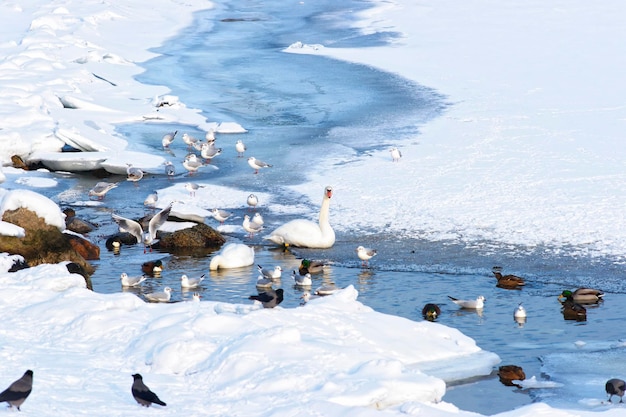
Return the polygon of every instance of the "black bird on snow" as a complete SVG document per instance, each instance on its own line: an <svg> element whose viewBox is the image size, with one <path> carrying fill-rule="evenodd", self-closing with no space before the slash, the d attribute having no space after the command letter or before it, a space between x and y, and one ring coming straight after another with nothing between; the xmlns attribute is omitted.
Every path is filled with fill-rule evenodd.
<svg viewBox="0 0 626 417"><path fill-rule="evenodd" d="M141 374L133 374L134 381L131 390L133 396L136 401L143 406L149 407L153 402L162 406L166 406L166 403L160 400L157 395L150 390L143 382Z"/></svg>
<svg viewBox="0 0 626 417"><path fill-rule="evenodd" d="M0 395L0 402L8 402L11 407L15 406L20 411L20 407L30 394L32 390L33 376L33 370L27 370L21 378L15 381L5 390Z"/></svg>
<svg viewBox="0 0 626 417"><path fill-rule="evenodd" d="M620 403L622 403L626 388L626 382L623 380L615 378L608 380L605 385L606 392L609 396L608 402L611 402L612 395L616 395L620 397Z"/></svg>
<svg viewBox="0 0 626 417"><path fill-rule="evenodd" d="M262 303L264 308L272 308L279 304L283 301L283 293L285 292L280 288L275 290L268 290L257 295L249 296L249 299L258 301Z"/></svg>

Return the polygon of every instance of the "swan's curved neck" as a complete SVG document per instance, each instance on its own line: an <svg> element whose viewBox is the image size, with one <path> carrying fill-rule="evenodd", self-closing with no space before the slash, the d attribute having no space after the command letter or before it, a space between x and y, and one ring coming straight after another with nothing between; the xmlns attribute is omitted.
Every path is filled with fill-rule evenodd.
<svg viewBox="0 0 626 417"><path fill-rule="evenodd" d="M326 196L324 196L320 210L319 217L319 223L320 227L328 226L329 224L329 216L330 200L331 199Z"/></svg>

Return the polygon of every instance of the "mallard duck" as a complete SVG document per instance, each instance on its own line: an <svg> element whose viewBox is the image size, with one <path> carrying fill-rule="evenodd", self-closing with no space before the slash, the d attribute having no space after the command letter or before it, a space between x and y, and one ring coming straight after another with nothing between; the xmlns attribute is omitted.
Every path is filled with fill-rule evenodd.
<svg viewBox="0 0 626 417"><path fill-rule="evenodd" d="M514 365L504 365L499 367L498 374L500 380L502 384L509 386L515 386L519 387L519 385L512 382L516 380L523 381L526 377L522 367Z"/></svg>
<svg viewBox="0 0 626 417"><path fill-rule="evenodd" d="M504 288L517 288L520 286L524 286L525 282L523 278L513 275L503 275L498 271L493 271L494 276L497 280L497 286Z"/></svg>
<svg viewBox="0 0 626 417"><path fill-rule="evenodd" d="M316 261L304 258L301 262L299 267L299 271L300 275L306 275L307 273L314 274L322 273L327 265L324 261Z"/></svg>
<svg viewBox="0 0 626 417"><path fill-rule="evenodd" d="M163 264L161 260L157 260L155 261L148 261L143 263L141 267L143 273L153 275L153 274L161 272L163 269Z"/></svg>
<svg viewBox="0 0 626 417"><path fill-rule="evenodd" d="M441 313L440 307L436 304L432 303L426 303L422 310L422 314L425 320L434 321Z"/></svg>
<svg viewBox="0 0 626 417"><path fill-rule="evenodd" d="M577 303L590 304L597 303L603 300L604 294L601 290L594 289L590 288L579 288L572 292L568 290L563 291L559 298L559 299L563 298L567 299L566 293L571 294L573 301Z"/></svg>
<svg viewBox="0 0 626 417"><path fill-rule="evenodd" d="M566 298L562 303L562 312L565 320L571 320L586 321L586 309L581 305L575 302L571 291L567 290L558 297L565 296Z"/></svg>
<svg viewBox="0 0 626 417"><path fill-rule="evenodd" d="M605 389L607 394L609 395L608 402L611 402L612 395L616 395L620 397L620 403L622 403L626 388L626 382L621 379L614 378L608 380L605 385Z"/></svg>

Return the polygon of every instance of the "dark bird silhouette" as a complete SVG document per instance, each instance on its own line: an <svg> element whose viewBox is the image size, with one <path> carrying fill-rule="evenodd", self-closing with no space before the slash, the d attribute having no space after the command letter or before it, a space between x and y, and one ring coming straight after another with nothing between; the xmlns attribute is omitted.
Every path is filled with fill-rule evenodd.
<svg viewBox="0 0 626 417"><path fill-rule="evenodd" d="M434 321L441 313L440 307L436 304L430 303L428 303L423 307L422 312L423 318L430 321Z"/></svg>
<svg viewBox="0 0 626 417"><path fill-rule="evenodd" d="M621 379L614 378L608 380L605 385L606 392L609 396L608 402L611 402L612 395L616 395L620 397L620 403L622 403L626 388L626 382Z"/></svg>
<svg viewBox="0 0 626 417"><path fill-rule="evenodd" d="M139 373L132 375L134 380L131 391L134 398L137 402L143 406L149 407L153 402L162 406L166 406L166 403L160 400L157 395L150 390L143 382L142 377Z"/></svg>
<svg viewBox="0 0 626 417"><path fill-rule="evenodd" d="M20 407L30 394L32 390L33 376L33 370L27 370L21 378L15 381L5 390L0 395L0 402L9 402L10 407L14 406L21 411Z"/></svg>
<svg viewBox="0 0 626 417"><path fill-rule="evenodd" d="M257 295L249 296L249 299L258 301L262 303L264 308L272 308L280 304L283 300L283 289L279 289L273 290L268 290Z"/></svg>
<svg viewBox="0 0 626 417"><path fill-rule="evenodd" d="M572 294L570 290L566 290L558 297L565 296L566 298L562 303L562 312L565 320L571 320L586 321L586 309L581 305L575 302Z"/></svg>
<svg viewBox="0 0 626 417"><path fill-rule="evenodd" d="M158 260L154 261L147 261L142 264L141 268L143 273L151 275L155 275L155 273L160 273L164 267L162 262L161 260Z"/></svg>

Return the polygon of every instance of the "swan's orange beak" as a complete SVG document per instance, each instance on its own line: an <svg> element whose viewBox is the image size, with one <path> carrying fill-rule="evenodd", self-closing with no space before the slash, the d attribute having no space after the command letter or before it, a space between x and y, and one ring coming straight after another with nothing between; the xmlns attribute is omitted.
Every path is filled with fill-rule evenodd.
<svg viewBox="0 0 626 417"><path fill-rule="evenodd" d="M326 196L329 198L333 197L332 196L332 189L328 188L326 190Z"/></svg>

